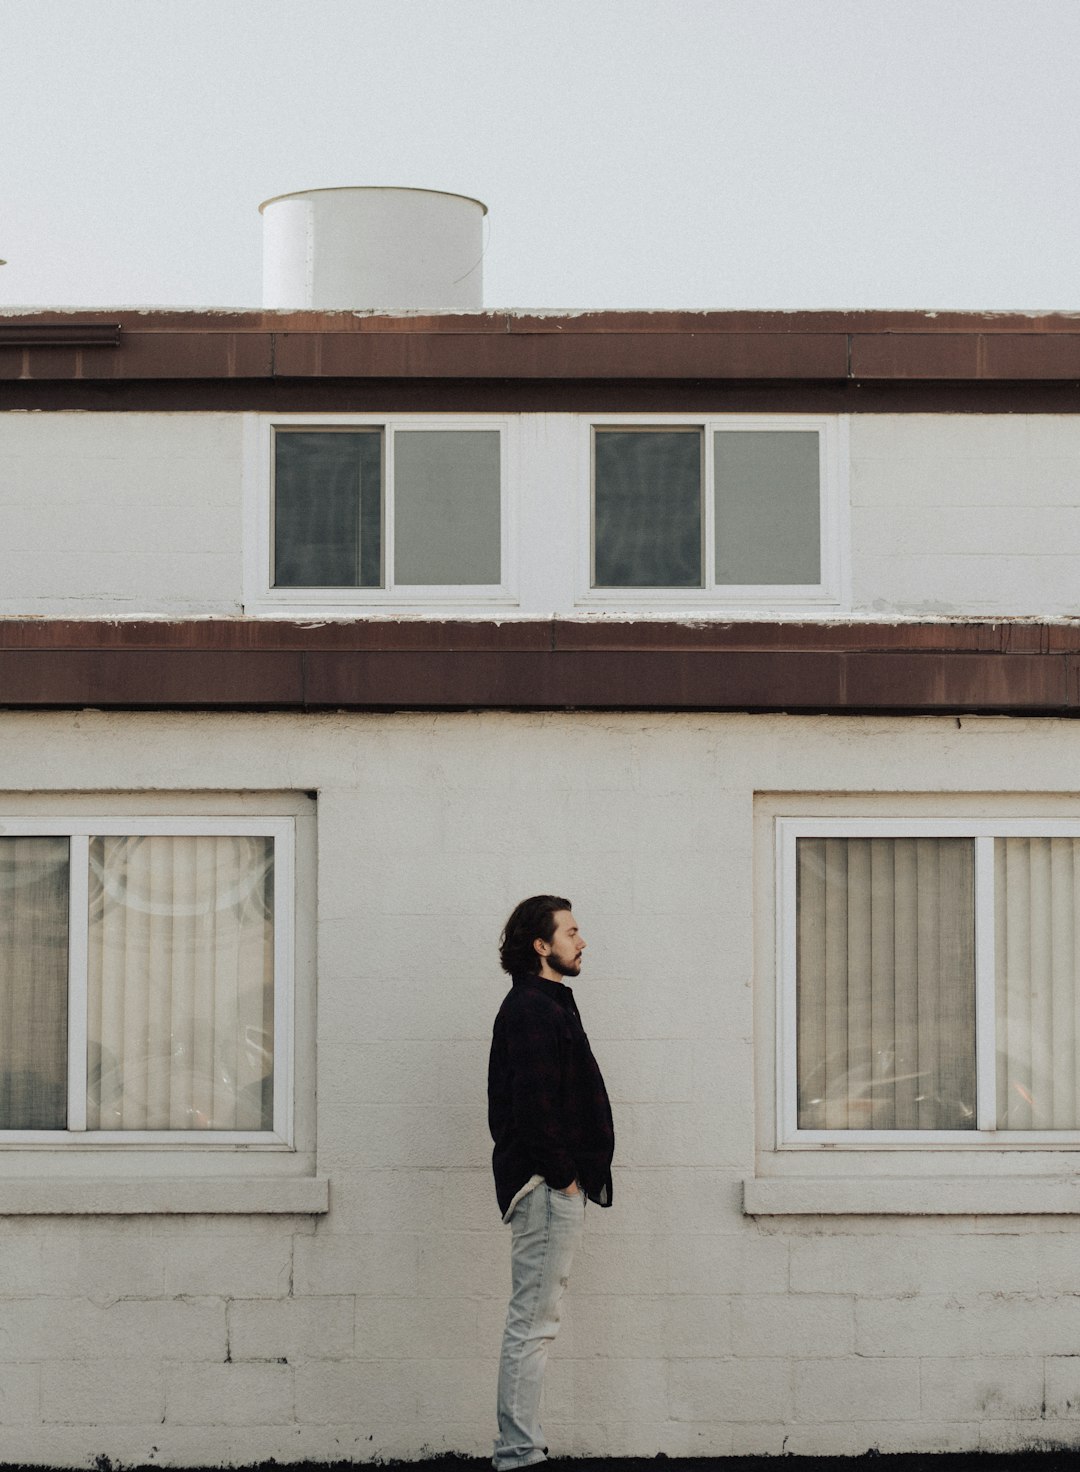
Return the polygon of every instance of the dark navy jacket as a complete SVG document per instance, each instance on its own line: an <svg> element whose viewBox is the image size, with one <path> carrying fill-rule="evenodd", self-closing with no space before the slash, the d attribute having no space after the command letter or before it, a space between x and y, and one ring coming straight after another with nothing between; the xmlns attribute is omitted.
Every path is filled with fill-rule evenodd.
<svg viewBox="0 0 1080 1472"><path fill-rule="evenodd" d="M516 975L495 1019L488 1074L489 1126L494 1141L493 1168L500 1212L505 1213L513 1197L534 1174L542 1175L549 1186L562 1190L576 1180L591 1200L608 1207L612 1200L611 1164L614 1150L612 1114L605 1085L582 1025L571 987L533 975Z"/></svg>

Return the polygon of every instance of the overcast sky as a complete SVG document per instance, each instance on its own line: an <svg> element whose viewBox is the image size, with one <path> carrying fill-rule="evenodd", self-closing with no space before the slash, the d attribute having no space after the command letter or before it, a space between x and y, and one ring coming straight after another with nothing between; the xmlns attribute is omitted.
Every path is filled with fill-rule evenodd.
<svg viewBox="0 0 1080 1472"><path fill-rule="evenodd" d="M0 306L258 305L261 286L261 200L292 189L359 184L420 186L474 195L489 204L485 303L517 307L1080 308L1080 0L0 0L0 275Z"/></svg>

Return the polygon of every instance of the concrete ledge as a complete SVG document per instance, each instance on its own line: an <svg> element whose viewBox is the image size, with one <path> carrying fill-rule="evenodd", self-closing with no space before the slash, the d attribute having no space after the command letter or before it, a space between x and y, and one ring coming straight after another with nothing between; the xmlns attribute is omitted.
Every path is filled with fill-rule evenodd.
<svg viewBox="0 0 1080 1472"><path fill-rule="evenodd" d="M243 1180L57 1180L29 1179L0 1182L0 1215L236 1214L324 1214L329 1207L327 1178L266 1178Z"/></svg>
<svg viewBox="0 0 1080 1472"><path fill-rule="evenodd" d="M1080 1177L950 1178L850 1178L748 1179L743 1181L743 1212L750 1216L793 1215L1063 1215L1080 1214Z"/></svg>

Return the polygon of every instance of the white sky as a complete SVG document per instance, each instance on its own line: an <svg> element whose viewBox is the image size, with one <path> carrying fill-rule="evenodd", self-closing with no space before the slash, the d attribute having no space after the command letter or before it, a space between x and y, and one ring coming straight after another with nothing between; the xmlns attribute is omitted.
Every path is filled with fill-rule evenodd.
<svg viewBox="0 0 1080 1472"><path fill-rule="evenodd" d="M293 189L356 184L410 185L474 194L490 206L484 297L490 307L1080 308L1080 0L0 0L0 257L0 306L258 305L261 286L261 200Z"/></svg>

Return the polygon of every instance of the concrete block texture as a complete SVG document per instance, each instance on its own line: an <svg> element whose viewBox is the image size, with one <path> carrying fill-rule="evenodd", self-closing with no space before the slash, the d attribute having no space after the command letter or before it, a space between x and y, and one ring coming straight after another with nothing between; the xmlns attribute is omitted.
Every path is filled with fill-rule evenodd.
<svg viewBox="0 0 1080 1472"><path fill-rule="evenodd" d="M413 1294L417 1291L419 1239L416 1234L369 1233L361 1234L320 1234L296 1242L294 1248L294 1290L298 1296L348 1294Z"/></svg>
<svg viewBox="0 0 1080 1472"><path fill-rule="evenodd" d="M776 1359L725 1358L674 1360L668 1366L669 1414L675 1421L700 1421L726 1423L788 1421L793 1413L793 1367L792 1362Z"/></svg>
<svg viewBox="0 0 1080 1472"><path fill-rule="evenodd" d="M850 1419L881 1421L918 1419L921 1412L919 1361L898 1359L866 1360L858 1357L798 1362L794 1367L795 1391L795 1417L798 1421L842 1423Z"/></svg>
<svg viewBox="0 0 1080 1472"><path fill-rule="evenodd" d="M103 1344L101 1358L73 1363L52 1362L41 1366L41 1419L44 1423L79 1424L89 1427L104 1425L158 1425L165 1417L166 1373L160 1359L116 1359L111 1357L108 1344Z"/></svg>
<svg viewBox="0 0 1080 1472"><path fill-rule="evenodd" d="M299 1423L326 1423L353 1426L363 1436L369 1436L388 1426L424 1424L421 1377L404 1372L396 1361L350 1360L327 1364L303 1364L297 1367L295 1386L297 1419Z"/></svg>
<svg viewBox="0 0 1080 1472"><path fill-rule="evenodd" d="M297 1362L302 1359L347 1358L354 1352L355 1299L349 1296L304 1298L286 1297L230 1300L227 1305L228 1351L231 1361L262 1360Z"/></svg>
<svg viewBox="0 0 1080 1472"><path fill-rule="evenodd" d="M1044 1386L1044 1415L1063 1419L1080 1419L1080 1357L1070 1354L1048 1357L1045 1361Z"/></svg>
<svg viewBox="0 0 1080 1472"><path fill-rule="evenodd" d="M1069 1211L1072 1150L811 1150L775 1150L770 814L774 808L1074 816L1080 726L1068 721L710 717L437 715L304 718L57 713L0 717L9 809L34 812L43 792L90 810L134 782L147 808L249 804L234 791L256 778L271 793L318 787L319 873L303 876L316 942L296 998L318 1016L296 1112L316 1142L309 1159L329 1190L329 1213L0 1217L0 1461L83 1467L98 1454L135 1466L417 1458L427 1448L485 1456L491 1448L498 1349L510 1283L510 1240L494 1203L483 1080L492 1019L506 987L493 948L518 884L570 889L590 947L575 994L613 1093L617 1141L614 1209L590 1207L549 1372L545 1426L559 1455L855 1455L868 1451L1002 1450L1080 1440L1080 1214ZM181 1150L9 1150L0 1159L9 1177L152 1181L300 1177L298 1153L185 1144ZM1039 1196L1029 1181L1058 1182L1056 1215L928 1216L866 1211L874 1183L932 1180L944 1190L957 1182ZM549 788L564 771L573 799L555 805L575 854L564 870L555 838L501 872L546 798L515 799L533 759ZM849 1215L744 1216L742 1182L755 1178L840 1191ZM425 876L469 866L468 831L486 866L453 909L453 882ZM677 793L683 770L690 796L650 850L657 794ZM677 875L691 850L702 868L689 891L701 923L679 908ZM363 892L386 841L402 860L391 883ZM661 966L641 938L675 931ZM589 883L617 849L623 854L612 884Z"/></svg>
<svg viewBox="0 0 1080 1472"><path fill-rule="evenodd" d="M1073 614L1076 610L1074 556L1077 489L1080 484L1080 444L1076 416L966 416L884 415L853 418L850 469L853 607L903 613Z"/></svg>
<svg viewBox="0 0 1080 1472"><path fill-rule="evenodd" d="M668 1262L668 1290L674 1294L783 1294L787 1292L789 1244L784 1238L765 1234L752 1229L734 1235L714 1236L702 1234L669 1235L662 1243Z"/></svg>
<svg viewBox="0 0 1080 1472"><path fill-rule="evenodd" d="M42 1234L36 1241L40 1254L37 1293L85 1298L104 1302L122 1298L157 1298L165 1296L168 1254L165 1243L142 1234L107 1233L86 1234L72 1241L61 1235Z"/></svg>
<svg viewBox="0 0 1080 1472"><path fill-rule="evenodd" d="M26 1424L37 1424L41 1419L41 1389L42 1365L32 1363L22 1364L0 1364L0 1437L4 1428Z"/></svg>
<svg viewBox="0 0 1080 1472"><path fill-rule="evenodd" d="M661 1359L610 1360L561 1358L552 1360L545 1382L545 1413L554 1420L583 1423L608 1421L662 1419L667 1415L666 1366Z"/></svg>
<svg viewBox="0 0 1080 1472"><path fill-rule="evenodd" d="M485 1232L463 1232L449 1231L433 1237L426 1236L421 1240L419 1250L419 1291L427 1301L444 1297L502 1295L506 1290L505 1278L509 1251L509 1232L500 1222ZM497 1213L492 1213L494 1221L498 1223Z"/></svg>
<svg viewBox="0 0 1080 1472"><path fill-rule="evenodd" d="M464 1227L491 1225L493 1214L497 1218L490 1169L459 1172L436 1169L387 1168L343 1170L335 1171L332 1210L319 1226L320 1235L412 1232L434 1212L438 1220L445 1220L442 1202L455 1185L454 1200L447 1217ZM485 1204L484 1221L460 1221L461 1199L482 1196Z"/></svg>
<svg viewBox="0 0 1080 1472"><path fill-rule="evenodd" d="M175 1252L169 1254L165 1272L166 1292L169 1296L278 1297L288 1293L293 1266L293 1237L283 1234L268 1241L264 1236L250 1238L242 1234L205 1241L197 1253Z"/></svg>
<svg viewBox="0 0 1080 1472"><path fill-rule="evenodd" d="M166 1421L177 1424L200 1425L249 1425L254 1426L287 1425L294 1421L293 1388L294 1371L290 1365L271 1363L224 1363L212 1365L171 1365L166 1374Z"/></svg>
<svg viewBox="0 0 1080 1472"><path fill-rule="evenodd" d="M1029 1297L989 1294L965 1297L923 1296L885 1300L864 1300L856 1303L856 1352L864 1356L921 1355L932 1349L935 1357L1032 1354L1067 1355L1075 1348L1080 1332L1080 1297Z"/></svg>
<svg viewBox="0 0 1080 1472"><path fill-rule="evenodd" d="M850 1296L816 1297L796 1300L786 1296L742 1296L731 1299L731 1340L740 1355L790 1357L815 1356L823 1360L854 1353L854 1301Z"/></svg>
<svg viewBox="0 0 1080 1472"><path fill-rule="evenodd" d="M196 613L240 611L241 555L242 419L234 414L62 414L49 415L46 434L40 416L6 415L0 434L0 498L6 530L0 561L0 612L24 614Z"/></svg>
<svg viewBox="0 0 1080 1472"><path fill-rule="evenodd" d="M934 1421L957 1419L977 1421L994 1420L1037 1420L1043 1417L1067 1416L1080 1408L1080 1374L1074 1373L1071 1389L1074 1400L1070 1403L1068 1372L1060 1380L1054 1370L1059 1366L1075 1366L1078 1362L1069 1358L1043 1360L1041 1356L987 1356L945 1359L926 1357L921 1362L923 1415Z"/></svg>
<svg viewBox="0 0 1080 1472"><path fill-rule="evenodd" d="M470 1298L392 1300L365 1296L355 1300L355 1354L365 1360L405 1360L430 1362L437 1359L474 1358L491 1352L495 1339L489 1335L483 1344L479 1332L480 1302ZM500 1298L500 1316L505 1306Z"/></svg>
<svg viewBox="0 0 1080 1472"><path fill-rule="evenodd" d="M993 1292L1051 1295L1076 1291L1077 1242L1070 1234L1041 1238L1035 1252L1027 1235L1015 1231L1011 1234L994 1236L960 1232L944 1239L926 1234L901 1239L854 1237L844 1234L795 1242L791 1248L791 1285L794 1292L850 1292L862 1298L907 1298L911 1296Z"/></svg>
<svg viewBox="0 0 1080 1472"><path fill-rule="evenodd" d="M0 1362L20 1364L51 1360L96 1360L106 1345L120 1358L134 1358L147 1353L159 1355L164 1345L173 1359L195 1361L224 1360L226 1352L225 1303L221 1299L122 1300L100 1305L85 1299L27 1298L0 1301Z"/></svg>

